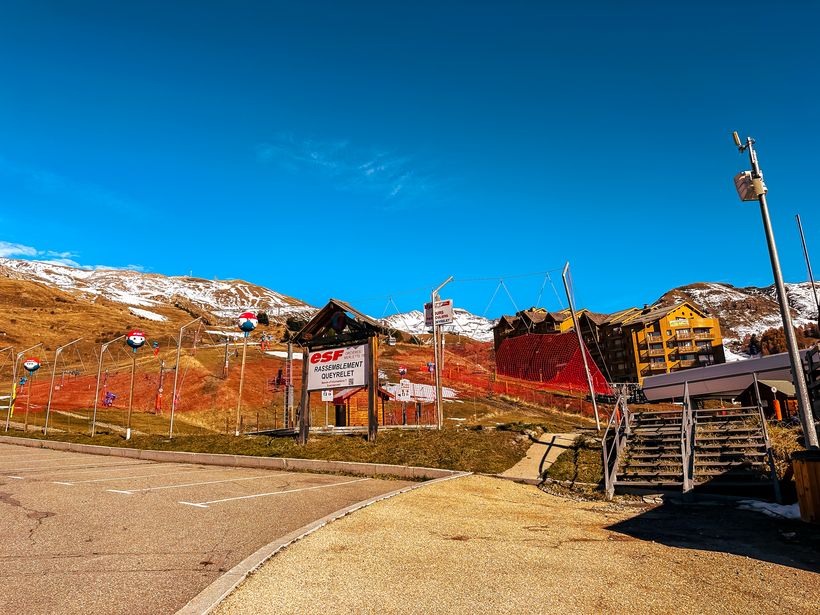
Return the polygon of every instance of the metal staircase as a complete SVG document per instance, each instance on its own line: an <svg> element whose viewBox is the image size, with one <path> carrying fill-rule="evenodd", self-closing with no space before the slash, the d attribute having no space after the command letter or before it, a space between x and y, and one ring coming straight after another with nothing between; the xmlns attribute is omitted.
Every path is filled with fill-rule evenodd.
<svg viewBox="0 0 820 615"><path fill-rule="evenodd" d="M714 493L754 495L772 495L779 502L780 494L765 419L758 399L758 406L711 409L695 409L690 401L686 384L683 407L679 410L630 412L620 396L602 442L605 487L608 498L618 491L633 489L650 489L687 492L694 490Z"/></svg>

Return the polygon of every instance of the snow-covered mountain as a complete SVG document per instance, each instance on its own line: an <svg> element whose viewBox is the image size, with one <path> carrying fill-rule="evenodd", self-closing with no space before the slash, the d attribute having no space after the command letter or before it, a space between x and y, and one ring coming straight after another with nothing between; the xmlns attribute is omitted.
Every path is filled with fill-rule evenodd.
<svg viewBox="0 0 820 615"><path fill-rule="evenodd" d="M189 303L210 313L217 318L235 318L241 310L266 311L271 317L286 316L314 311L313 307L303 302L263 287L238 280L208 280L190 277L166 276L119 269L103 269L89 270L41 261L17 260L0 258L0 276L37 282L63 290L92 301L99 297L130 306L136 310L178 303Z"/></svg>
<svg viewBox="0 0 820 615"><path fill-rule="evenodd" d="M460 308L454 308L454 322L441 328L446 332L456 333L480 341L492 341L493 337L492 331L495 321L487 319ZM429 329L425 326L423 312L416 310L392 315L381 320L386 327L413 334L421 334L428 333Z"/></svg>
<svg viewBox="0 0 820 615"><path fill-rule="evenodd" d="M681 300L688 300L719 318L724 339L729 344L740 342L748 335L759 334L769 329L783 327L774 286L762 287L735 287L729 284L717 283L697 283L672 289L660 298L659 302L666 304ZM817 309L813 290L810 283L785 284L795 326L817 323Z"/></svg>

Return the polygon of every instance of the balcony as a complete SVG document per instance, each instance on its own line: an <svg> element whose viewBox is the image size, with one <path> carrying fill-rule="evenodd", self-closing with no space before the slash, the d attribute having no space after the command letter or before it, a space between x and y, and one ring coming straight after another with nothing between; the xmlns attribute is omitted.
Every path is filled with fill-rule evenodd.
<svg viewBox="0 0 820 615"><path fill-rule="evenodd" d="M688 368L695 367L699 363L695 360L680 360L679 363L679 367L682 368Z"/></svg>
<svg viewBox="0 0 820 615"><path fill-rule="evenodd" d="M662 338L660 333L648 332L646 334L646 340L650 342L661 342Z"/></svg>
<svg viewBox="0 0 820 615"><path fill-rule="evenodd" d="M711 340L715 337L713 333L710 332L706 333L700 332L698 333L694 333L694 339L697 340Z"/></svg>
<svg viewBox="0 0 820 615"><path fill-rule="evenodd" d="M665 356L665 352L664 349L651 349L651 348L647 351L646 355L652 357L661 357Z"/></svg>
<svg viewBox="0 0 820 615"><path fill-rule="evenodd" d="M696 352L700 350L697 346L690 344L685 345L679 345L674 349L679 353L692 353Z"/></svg>
<svg viewBox="0 0 820 615"><path fill-rule="evenodd" d="M693 339L693 333L690 331L676 331L675 334L675 338L678 340L689 340Z"/></svg>
<svg viewBox="0 0 820 615"><path fill-rule="evenodd" d="M667 365L666 361L655 361L649 363L648 370L651 371L666 371Z"/></svg>

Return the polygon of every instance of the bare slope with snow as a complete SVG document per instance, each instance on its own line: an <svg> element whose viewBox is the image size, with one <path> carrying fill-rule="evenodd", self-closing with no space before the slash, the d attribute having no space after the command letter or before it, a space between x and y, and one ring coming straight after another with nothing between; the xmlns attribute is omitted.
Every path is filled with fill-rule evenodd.
<svg viewBox="0 0 820 615"><path fill-rule="evenodd" d="M493 337L492 331L495 321L473 314L464 309L454 308L454 324L442 326L444 331L459 334L480 341L492 341ZM416 310L393 315L381 320L386 327L413 334L428 334L429 330L425 325L423 312Z"/></svg>
<svg viewBox="0 0 820 615"><path fill-rule="evenodd" d="M221 281L186 277L172 277L129 270L88 270L40 261L15 260L0 258L0 275L14 279L31 280L82 296L92 301L100 297L140 309L172 304L178 301L189 302L219 318L234 318L241 310L267 311L271 317L284 316L313 311L312 307L298 300L263 287L238 280ZM134 314L150 317L132 310Z"/></svg>
<svg viewBox="0 0 820 615"><path fill-rule="evenodd" d="M760 334L769 329L783 327L774 285L762 288L754 287L737 287L721 283L698 283L673 289L662 296L659 301L664 304L680 300L688 300L712 314L717 315L720 320L722 333L727 343L736 343L742 341L747 335ZM809 282L794 284L786 284L794 325L799 326L817 322L817 311L813 291Z"/></svg>

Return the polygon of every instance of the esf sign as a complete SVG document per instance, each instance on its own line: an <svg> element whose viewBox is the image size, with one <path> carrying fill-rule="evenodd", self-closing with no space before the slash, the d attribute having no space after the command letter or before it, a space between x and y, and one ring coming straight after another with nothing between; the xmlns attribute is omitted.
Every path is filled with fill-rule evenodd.
<svg viewBox="0 0 820 615"><path fill-rule="evenodd" d="M308 354L308 390L320 390L367 385L366 345L355 346L317 351Z"/></svg>
<svg viewBox="0 0 820 615"><path fill-rule="evenodd" d="M436 325L449 324L453 323L453 301L449 298L448 300L436 301L435 308L435 321ZM425 327L433 327L433 310L432 303L427 302L424 307L425 309Z"/></svg>

